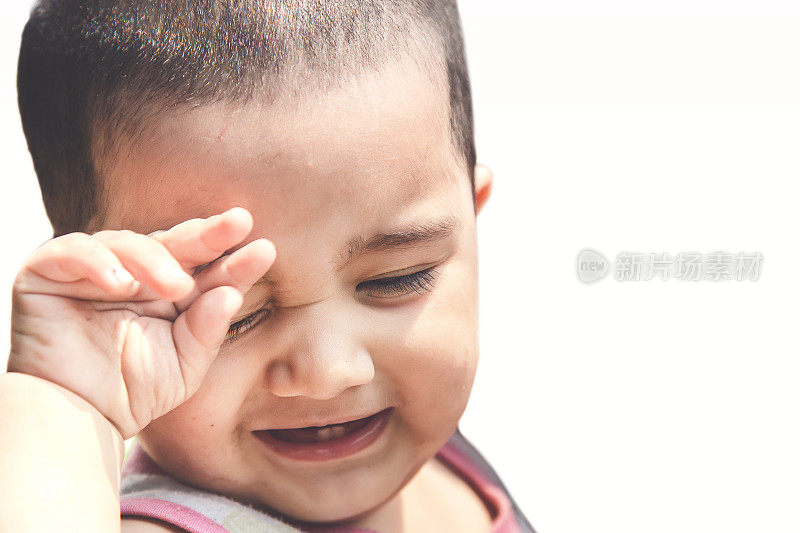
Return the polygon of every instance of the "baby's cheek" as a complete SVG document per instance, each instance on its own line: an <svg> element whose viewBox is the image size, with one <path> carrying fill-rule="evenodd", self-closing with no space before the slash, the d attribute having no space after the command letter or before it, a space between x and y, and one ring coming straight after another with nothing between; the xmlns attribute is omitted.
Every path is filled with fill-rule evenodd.
<svg viewBox="0 0 800 533"><path fill-rule="evenodd" d="M406 345L406 356L395 374L402 381L403 397L409 424L425 434L427 438L447 436L454 430L461 415L465 409L477 367L477 354L475 348L469 343L432 330L427 335L418 335Z"/></svg>
<svg viewBox="0 0 800 533"><path fill-rule="evenodd" d="M235 396L216 389L212 383L204 383L196 393L181 405L151 423L140 433L139 438L145 450L152 453L156 459L161 459L183 477L191 479L196 482L207 476L217 477L224 468L225 462L230 460L236 445L238 417L231 403L236 401Z"/></svg>

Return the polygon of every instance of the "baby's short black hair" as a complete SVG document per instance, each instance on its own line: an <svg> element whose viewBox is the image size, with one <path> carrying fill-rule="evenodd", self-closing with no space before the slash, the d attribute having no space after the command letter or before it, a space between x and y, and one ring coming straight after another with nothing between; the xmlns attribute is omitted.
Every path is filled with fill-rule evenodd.
<svg viewBox="0 0 800 533"><path fill-rule="evenodd" d="M182 106L189 108L220 101L245 103L257 93L262 98L326 88L367 68L379 69L382 64L403 54L412 56L429 75L437 77L449 93L450 124L453 144L469 176L475 202L474 177L475 154L471 94L459 14L453 0L42 0L35 4L22 35L17 77L18 99L23 128L55 236L76 231L88 231L103 209L102 162L122 133L133 139L166 109Z"/></svg>

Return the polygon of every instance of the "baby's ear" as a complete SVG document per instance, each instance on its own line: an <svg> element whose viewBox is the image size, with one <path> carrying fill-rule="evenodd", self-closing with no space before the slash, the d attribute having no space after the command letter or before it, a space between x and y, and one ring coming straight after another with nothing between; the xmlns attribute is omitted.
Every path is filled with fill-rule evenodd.
<svg viewBox="0 0 800 533"><path fill-rule="evenodd" d="M491 170L483 164L479 163L475 167L474 177L475 181L475 193L476 197L475 214L477 215L483 207L490 195L493 181L493 175Z"/></svg>

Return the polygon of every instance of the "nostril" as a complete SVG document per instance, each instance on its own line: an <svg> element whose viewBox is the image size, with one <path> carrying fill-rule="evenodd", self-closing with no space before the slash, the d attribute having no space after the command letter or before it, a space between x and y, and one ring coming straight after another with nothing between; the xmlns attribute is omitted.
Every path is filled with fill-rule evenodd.
<svg viewBox="0 0 800 533"><path fill-rule="evenodd" d="M297 385L293 383L292 376L292 371L290 367L286 362L280 361L275 361L270 364L267 370L267 386L271 393L277 396L285 397L300 396L302 392Z"/></svg>

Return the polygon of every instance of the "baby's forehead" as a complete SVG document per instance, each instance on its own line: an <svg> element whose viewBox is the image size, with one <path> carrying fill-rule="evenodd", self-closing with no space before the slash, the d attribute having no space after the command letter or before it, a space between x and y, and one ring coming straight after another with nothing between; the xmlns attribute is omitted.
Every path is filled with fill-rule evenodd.
<svg viewBox="0 0 800 533"><path fill-rule="evenodd" d="M127 124L119 123L118 131L107 132L108 137L127 146L131 144L182 140L195 143L220 142L239 131L251 137L256 142L267 142L279 149L282 141L291 142L298 137L305 139L324 138L334 144L355 135L363 140L372 137L392 139L405 132L413 133L410 137L424 142L427 138L450 134L450 111L446 81L421 70L414 58L404 56L399 59L340 80L334 85L322 88L312 83L306 87L280 92L257 92L246 101L223 92L193 104L174 107L160 100L149 102L132 128L133 136L126 136ZM98 121L95 128L102 128L106 125ZM338 133L338 137L331 138L331 133Z"/></svg>
<svg viewBox="0 0 800 533"><path fill-rule="evenodd" d="M310 90L305 94L288 93L276 99L255 98L244 104L224 101L203 105L160 122L160 126L167 129L170 139L176 135L199 144L221 143L227 139L254 152L261 152L271 155L296 155L324 145L329 151L344 152L362 146L370 146L373 150L383 147L394 150L427 148L450 137L449 107L444 86L423 73L411 59L389 64L376 71L370 70L343 81L341 86L325 91Z"/></svg>
<svg viewBox="0 0 800 533"><path fill-rule="evenodd" d="M171 213L173 207L206 203L210 197L241 202L260 195L277 200L303 198L306 202L304 211L309 217L326 210L329 202L360 202L364 209L385 209L387 203L403 205L412 197L431 194L457 180L469 181L457 158L450 133L447 106L425 75L407 65L398 65L393 69L356 81L350 87L311 97L268 103L255 100L243 105L222 102L174 112L159 119L148 134L127 145L107 168L110 197L129 210L148 206Z"/></svg>
<svg viewBox="0 0 800 533"><path fill-rule="evenodd" d="M266 183L253 180L240 180L239 184L214 182L204 177L191 178L182 188L172 187L174 193L169 194L163 189L151 191L146 202L133 201L130 197L121 199L111 224L117 228L126 228L145 234L158 230L165 230L190 218L206 218L235 206L246 207L253 215L255 224L251 237L276 237L294 241L298 246L313 248L321 242L338 242L343 255L355 255L359 250L370 247L370 238L382 234L390 239L401 240L411 232L436 232L435 228L460 229L463 207L472 205L467 179L458 180L452 179L438 183L399 178L396 182L372 180L370 176L352 177L343 182L317 176L307 177L287 174L277 179L269 179ZM306 177L304 184L294 186Z"/></svg>

